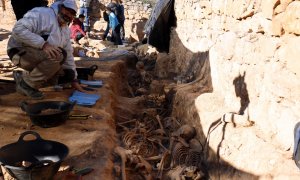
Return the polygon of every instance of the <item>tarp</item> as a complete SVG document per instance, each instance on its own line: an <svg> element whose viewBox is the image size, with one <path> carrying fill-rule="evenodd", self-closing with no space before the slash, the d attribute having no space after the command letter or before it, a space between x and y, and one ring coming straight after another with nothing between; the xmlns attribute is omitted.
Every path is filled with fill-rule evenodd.
<svg viewBox="0 0 300 180"><path fill-rule="evenodd" d="M146 23L144 27L144 30L145 34L149 35L153 28L158 18L162 12L163 9L169 4L170 0L157 0L157 1L154 8L153 9L151 15Z"/></svg>
<svg viewBox="0 0 300 180"><path fill-rule="evenodd" d="M174 22L175 15L174 12L174 0L158 0L156 3L155 7L154 7L150 17L146 23L144 27L144 32L147 36L149 44L155 47L160 51L167 51L168 53L169 48L170 32L170 28L175 25Z"/></svg>

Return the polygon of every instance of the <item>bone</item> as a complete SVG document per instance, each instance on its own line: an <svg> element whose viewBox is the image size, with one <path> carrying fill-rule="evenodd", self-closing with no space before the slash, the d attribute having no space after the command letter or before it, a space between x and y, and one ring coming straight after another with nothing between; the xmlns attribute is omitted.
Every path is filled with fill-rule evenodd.
<svg viewBox="0 0 300 180"><path fill-rule="evenodd" d="M164 167L165 161L168 154L169 156L169 152L167 151L165 151L161 160L159 164L158 173L156 177L156 179L160 179L158 180L162 179Z"/></svg>
<svg viewBox="0 0 300 180"><path fill-rule="evenodd" d="M153 131L152 130L151 134L160 135L161 136L165 135L165 133L163 129L157 129Z"/></svg>
<svg viewBox="0 0 300 180"><path fill-rule="evenodd" d="M203 147L202 144L196 139L194 138L190 140L189 145L190 148L198 151L201 152L203 151Z"/></svg>
<svg viewBox="0 0 300 180"><path fill-rule="evenodd" d="M134 123L138 120L135 119L131 119L133 120L124 121L126 122L117 123L118 125L122 125L132 123Z"/></svg>
<svg viewBox="0 0 300 180"><path fill-rule="evenodd" d="M183 170L180 175L181 177L181 179L189 179L198 180L204 177L204 173L201 170L194 166L187 166L189 167L185 167Z"/></svg>
<svg viewBox="0 0 300 180"><path fill-rule="evenodd" d="M142 163L145 168L147 173L150 174L152 173L152 167L150 163L149 165L149 162L145 160L142 156L138 156L138 158L139 158L141 165Z"/></svg>
<svg viewBox="0 0 300 180"><path fill-rule="evenodd" d="M150 161L154 161L161 160L162 159L162 155L160 154L156 156L153 156L145 158L145 160Z"/></svg>
<svg viewBox="0 0 300 180"><path fill-rule="evenodd" d="M188 156L189 148L186 147L179 142L178 143L177 142L172 150L172 162L171 167L173 167L179 165L184 165L186 162L186 160Z"/></svg>
<svg viewBox="0 0 300 180"><path fill-rule="evenodd" d="M191 149L190 149L188 153L188 156L187 156L185 164L189 166L201 167L199 166L201 166L202 158L203 154L201 152Z"/></svg>
<svg viewBox="0 0 300 180"><path fill-rule="evenodd" d="M182 173L182 171L183 171L185 167L183 166L184 167L180 166L178 166L174 168L167 173L167 177L168 176L170 180L182 180L182 178L180 177Z"/></svg>
<svg viewBox="0 0 300 180"><path fill-rule="evenodd" d="M114 150L114 152L120 156L121 157L122 165L121 170L122 168L121 172L122 170L122 180L126 180L126 172L125 168L127 167L125 167L127 159L128 154L132 154L132 151L131 150L127 150L119 146L117 146Z"/></svg>
<svg viewBox="0 0 300 180"><path fill-rule="evenodd" d="M129 129L125 126L121 124L118 124L116 125L122 128L126 131L129 131Z"/></svg>
<svg viewBox="0 0 300 180"><path fill-rule="evenodd" d="M157 115L156 118L159 124L161 131L162 129L165 134L165 131L161 121L159 115Z"/></svg>
<svg viewBox="0 0 300 180"><path fill-rule="evenodd" d="M161 146L159 147L162 147L164 151L170 151L162 144L161 140L163 139L155 138L147 138L149 141L157 143L159 145Z"/></svg>
<svg viewBox="0 0 300 180"><path fill-rule="evenodd" d="M192 138L194 138L196 134L196 132L195 128L189 125L185 125L181 126L174 134L173 132L173 136L181 137L187 141L185 142L189 142Z"/></svg>

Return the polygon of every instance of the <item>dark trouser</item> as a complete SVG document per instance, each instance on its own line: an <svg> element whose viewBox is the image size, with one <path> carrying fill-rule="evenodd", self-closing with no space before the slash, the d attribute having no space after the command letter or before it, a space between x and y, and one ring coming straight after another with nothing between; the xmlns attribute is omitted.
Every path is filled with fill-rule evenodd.
<svg viewBox="0 0 300 180"><path fill-rule="evenodd" d="M124 21L120 21L121 27L120 32L120 36L123 41L125 38L125 32L124 25Z"/></svg>
<svg viewBox="0 0 300 180"><path fill-rule="evenodd" d="M109 26L109 22L108 20L106 29L103 35L103 40L105 40L109 32L109 28L110 30Z"/></svg>
<svg viewBox="0 0 300 180"><path fill-rule="evenodd" d="M122 45L123 44L121 39L120 34L121 25L119 25L121 24L117 25L115 29L112 31L113 35L112 34L113 38L112 39L114 43L114 45Z"/></svg>
<svg viewBox="0 0 300 180"><path fill-rule="evenodd" d="M35 7L43 7L47 6L48 1L44 0L11 0L11 4L13 8L14 14L15 12L16 18L17 20L21 19L25 13Z"/></svg>

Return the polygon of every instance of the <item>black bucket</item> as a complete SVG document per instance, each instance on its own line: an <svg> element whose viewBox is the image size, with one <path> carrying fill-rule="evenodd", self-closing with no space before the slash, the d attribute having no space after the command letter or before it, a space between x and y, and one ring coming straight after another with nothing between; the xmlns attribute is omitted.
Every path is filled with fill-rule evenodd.
<svg viewBox="0 0 300 180"><path fill-rule="evenodd" d="M53 141L47 140L42 139L38 133L31 131L27 131L21 134L17 142L3 146L0 150L0 163L12 177L21 180L51 180L58 171L62 161L67 156L69 151L67 146L61 143ZM24 137L29 134L33 135L37 138L33 140L24 140ZM21 162L26 162L30 164L24 167Z"/></svg>
<svg viewBox="0 0 300 180"><path fill-rule="evenodd" d="M70 103L62 101L44 101L31 104L29 104L25 101L22 101L20 105L22 110L26 112L30 117L32 123L41 127L46 128L55 127L64 123L68 118L71 111L76 103L77 102ZM44 110L53 110L53 113L49 113L43 114L42 111Z"/></svg>
<svg viewBox="0 0 300 180"><path fill-rule="evenodd" d="M78 74L77 79L88 80L89 80L89 76L91 76L92 77L97 69L98 69L98 66L96 65L92 65L92 66L88 68L78 67L76 68L77 74Z"/></svg>

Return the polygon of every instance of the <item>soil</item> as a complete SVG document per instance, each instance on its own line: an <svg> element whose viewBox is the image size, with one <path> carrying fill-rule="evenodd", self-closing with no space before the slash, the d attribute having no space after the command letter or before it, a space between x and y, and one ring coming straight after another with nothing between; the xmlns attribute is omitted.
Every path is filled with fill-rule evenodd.
<svg viewBox="0 0 300 180"><path fill-rule="evenodd" d="M101 97L93 107L75 106L71 114L82 115L89 115L89 119L77 119L67 120L67 122L57 127L49 128L43 128L33 125L26 113L21 110L19 103L25 100L29 103L37 102L15 92L15 85L12 81L12 71L8 72L1 71L0 78L6 80L0 83L0 147L18 141L20 134L26 131L34 131L40 134L43 139L57 141L67 145L69 149L69 153L66 159L64 160L61 168L72 167L79 169L89 167L94 169L92 172L84 176L85 179L114 179L112 171L113 167L112 156L111 152L116 144L116 137L113 106L114 106L118 91L122 91L118 85L123 81L122 72L126 61L115 59L110 61L102 61L95 62L100 68L94 74L94 80L103 80L104 86L100 88L95 88L94 93L101 95ZM0 38L0 64L4 64L8 68L13 69L16 67L8 66L10 61L6 55L6 47L7 39L12 27L11 25L1 25ZM73 93L74 89L68 89L58 92L51 87L42 89L46 96L44 100L47 101L51 100L68 101L68 97ZM69 173L66 171L60 171L57 175L56 179L62 179ZM90 67L83 62L77 62L83 67ZM127 57L118 57L122 59Z"/></svg>
<svg viewBox="0 0 300 180"><path fill-rule="evenodd" d="M19 135L28 130L38 132L43 139L56 141L66 144L69 148L69 154L63 162L60 170L54 179L75 179L79 177L67 171L68 167L74 167L75 169L92 168L92 172L84 176L84 179L92 180L107 179L121 179L121 159L114 151L115 147L119 145L128 149L139 148L138 155L148 158L162 152L162 146L170 147L170 140L163 140L160 146L156 138L140 136L142 133L155 131L157 136L171 136L183 123L190 122L192 126L196 126L194 122L198 120L198 112L195 106L195 100L199 95L199 88L197 84L190 83L178 86L173 80L162 80L141 83L142 76L134 69L137 58L131 54L126 54L119 56L114 56L114 52L105 54L100 54L100 58L76 58L77 65L81 67L89 67L94 64L99 67L94 74L93 79L102 80L104 85L100 88L95 88L95 93L102 96L93 107L75 106L71 113L77 115L89 115L89 119L69 119L62 125L52 128L42 128L32 124L29 117L21 109L19 105L24 99L29 103L35 102L15 92L15 86L12 80L12 72L15 68L10 63L6 54L6 47L7 39L11 29L11 25L1 26L0 37L0 61L2 65L0 75L3 80L0 84L0 147L18 141ZM201 122L204 127L197 127L197 137L204 146L201 150L206 162L201 165L201 176L206 177L208 170L211 179L277 179L298 179L300 174L288 152L280 152L272 145L259 138L259 132L253 127L236 127L231 124L215 124L215 122ZM139 157L133 156L127 164L126 174L129 179L143 179L150 174L155 178L159 173L157 166L161 161L155 160L150 162L155 169L151 172L137 169L141 166ZM41 90L46 94L45 100L51 100L68 101L68 97L73 93L74 89L65 89L59 92L54 90L52 86ZM169 172L165 171L160 175L165 179L168 174L176 178L180 174L174 170ZM257 171L253 172L245 171L251 166L256 166ZM206 103L218 103L217 99L208 99ZM137 139L131 137L131 132L138 133ZM185 148L177 144L173 146L181 150ZM239 168L233 165L237 162L241 162ZM213 150L212 146L218 146L217 152ZM171 164L167 159L166 168ZM158 129L165 129L164 134ZM140 141L133 145L132 141ZM196 153L194 161L198 161ZM177 163L181 163L180 157ZM182 170L180 166L176 169ZM268 174L264 174L267 170Z"/></svg>

